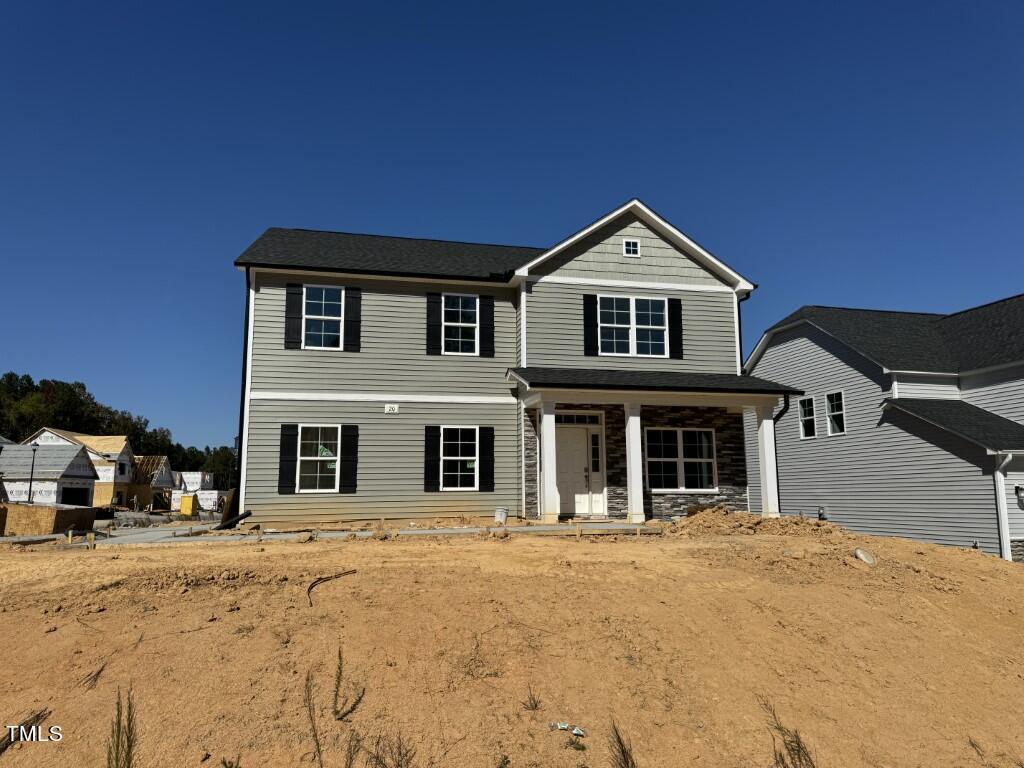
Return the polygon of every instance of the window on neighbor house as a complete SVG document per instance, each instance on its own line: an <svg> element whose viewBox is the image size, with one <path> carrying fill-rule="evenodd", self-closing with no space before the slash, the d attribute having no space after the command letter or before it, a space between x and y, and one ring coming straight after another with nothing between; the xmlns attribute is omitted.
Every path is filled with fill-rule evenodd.
<svg viewBox="0 0 1024 768"><path fill-rule="evenodd" d="M299 492L336 492L338 488L338 471L339 467L338 456L339 427L335 425L301 425L299 432L299 457L297 470L298 474L297 488Z"/></svg>
<svg viewBox="0 0 1024 768"><path fill-rule="evenodd" d="M638 257L640 254L640 245L639 240L633 239L623 239L623 252L625 256L631 256Z"/></svg>
<svg viewBox="0 0 1024 768"><path fill-rule="evenodd" d="M845 434L846 430L844 403L844 396L842 392L837 392L826 395L826 410L828 429L828 435L834 435Z"/></svg>
<svg viewBox="0 0 1024 768"><path fill-rule="evenodd" d="M126 463L122 462L118 462L118 474L123 475L127 473Z"/></svg>
<svg viewBox="0 0 1024 768"><path fill-rule="evenodd" d="M798 399L798 413L800 428L800 437L803 439L815 438L816 434L815 411L813 397Z"/></svg>
<svg viewBox="0 0 1024 768"><path fill-rule="evenodd" d="M343 305L343 289L335 287L311 286L304 286L303 323L303 349L340 349L342 345L341 329Z"/></svg>
<svg viewBox="0 0 1024 768"><path fill-rule="evenodd" d="M600 355L619 355L667 357L666 332L666 300L662 298L644 298L600 296L598 317L600 350Z"/></svg>
<svg viewBox="0 0 1024 768"><path fill-rule="evenodd" d="M478 297L474 295L444 294L443 299L443 353L453 355L478 355Z"/></svg>
<svg viewBox="0 0 1024 768"><path fill-rule="evenodd" d="M712 490L717 487L715 456L714 431L710 429L651 429L646 430L647 442L647 471L649 488L656 491L693 491Z"/></svg>
<svg viewBox="0 0 1024 768"><path fill-rule="evenodd" d="M441 490L478 490L478 426L442 426L441 431Z"/></svg>

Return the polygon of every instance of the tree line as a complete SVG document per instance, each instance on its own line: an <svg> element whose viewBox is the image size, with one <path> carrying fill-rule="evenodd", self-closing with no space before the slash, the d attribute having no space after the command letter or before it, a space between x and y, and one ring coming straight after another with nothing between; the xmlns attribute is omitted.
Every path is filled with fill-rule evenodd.
<svg viewBox="0 0 1024 768"><path fill-rule="evenodd" d="M37 382L30 376L9 372L0 377L0 435L19 443L43 427L52 427L85 434L100 435L127 435L135 455L167 455L174 471L202 471L215 473L216 488L232 487L235 471L235 453L227 446L197 448L174 442L170 430L160 427L150 428L148 419L99 403L83 383L43 379Z"/></svg>

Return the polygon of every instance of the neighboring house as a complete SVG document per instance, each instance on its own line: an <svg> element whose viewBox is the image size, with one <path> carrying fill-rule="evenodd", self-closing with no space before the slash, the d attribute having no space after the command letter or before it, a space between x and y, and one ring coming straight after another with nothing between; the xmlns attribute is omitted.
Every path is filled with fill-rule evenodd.
<svg viewBox="0 0 1024 768"><path fill-rule="evenodd" d="M174 473L167 456L133 456L133 484L126 490L126 501L130 504L136 502L140 508L158 507L170 510L170 494L175 485Z"/></svg>
<svg viewBox="0 0 1024 768"><path fill-rule="evenodd" d="M214 484L213 473L195 471L188 472L175 472L178 480L176 487L187 492L194 492L202 490L213 490Z"/></svg>
<svg viewBox="0 0 1024 768"><path fill-rule="evenodd" d="M14 442L1 435L0 436L0 445L13 444L14 444Z"/></svg>
<svg viewBox="0 0 1024 768"><path fill-rule="evenodd" d="M958 546L977 546L1008 559L1024 559L1024 295L948 315L805 306L768 329L750 356L744 370L802 389L806 393L776 412L777 465L783 514L823 515L851 529L874 534L904 536ZM756 480L761 465L752 432L748 432L748 465L753 479L751 508L761 509Z"/></svg>
<svg viewBox="0 0 1024 768"><path fill-rule="evenodd" d="M37 443L41 445L78 445L86 448L98 476L93 500L94 506L123 505L128 503L128 490L134 478L133 452L126 436L101 436L89 435L52 428L42 428L22 442L22 446Z"/></svg>
<svg viewBox="0 0 1024 768"><path fill-rule="evenodd" d="M33 446L5 444L0 451L0 501L25 502L44 504L62 504L88 507L93 505L93 493L97 475L86 450L79 445L39 444L33 453Z"/></svg>
<svg viewBox="0 0 1024 768"><path fill-rule="evenodd" d="M625 517L631 521L683 512L692 505L718 503L747 508L742 412L748 406L768 415L783 395L795 390L740 373L739 304L755 287L638 200L631 201L548 249L270 228L235 261L246 274L248 296L241 424L241 509L253 512L252 522L491 514L498 508L540 519ZM770 445L773 421L761 419L761 441ZM765 477L764 496L775 497L775 475Z"/></svg>

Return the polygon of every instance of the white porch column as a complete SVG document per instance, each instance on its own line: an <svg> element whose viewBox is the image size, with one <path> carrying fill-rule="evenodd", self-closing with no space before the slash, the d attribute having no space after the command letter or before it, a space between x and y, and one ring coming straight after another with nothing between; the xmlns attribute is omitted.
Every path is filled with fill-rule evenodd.
<svg viewBox="0 0 1024 768"><path fill-rule="evenodd" d="M775 424L773 418L774 406L760 406L756 409L757 421L757 435L763 517L779 517L780 513L775 440Z"/></svg>
<svg viewBox="0 0 1024 768"><path fill-rule="evenodd" d="M557 460L555 414L555 402L543 402L540 409L540 432L542 477L541 500L541 523L557 523L560 505L557 484Z"/></svg>
<svg viewBox="0 0 1024 768"><path fill-rule="evenodd" d="M643 503L643 478L642 455L641 426L641 406L633 403L624 404L625 417L627 480L627 521L631 523L643 523L645 519Z"/></svg>
<svg viewBox="0 0 1024 768"><path fill-rule="evenodd" d="M993 474L994 488L996 500L997 518L1001 557L1005 560L1012 561L1012 552L1010 542L1008 507L1006 497L1006 478L1005 469L1012 459L1012 454L996 455L996 466Z"/></svg>

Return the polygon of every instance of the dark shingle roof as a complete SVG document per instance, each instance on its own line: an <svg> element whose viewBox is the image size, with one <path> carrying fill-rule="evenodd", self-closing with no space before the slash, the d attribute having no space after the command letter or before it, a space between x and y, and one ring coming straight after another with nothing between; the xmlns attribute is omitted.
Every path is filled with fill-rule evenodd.
<svg viewBox="0 0 1024 768"><path fill-rule="evenodd" d="M1015 422L961 400L915 399L886 399L885 405L905 412L994 452L1024 451L1024 425Z"/></svg>
<svg viewBox="0 0 1024 768"><path fill-rule="evenodd" d="M1024 360L1024 294L949 315L816 306L805 306L773 325L766 333L803 321L809 322L881 366L893 370L953 373Z"/></svg>
<svg viewBox="0 0 1024 768"><path fill-rule="evenodd" d="M751 376L707 373L685 373L681 372L532 367L510 369L511 373L532 387L561 387L581 389L648 390L766 394L802 394L799 390Z"/></svg>
<svg viewBox="0 0 1024 768"><path fill-rule="evenodd" d="M295 229L270 228L248 247L235 262L236 266L289 267L341 272L441 278L456 278L500 282L506 282L515 270L546 251L542 248L524 247Z"/></svg>

